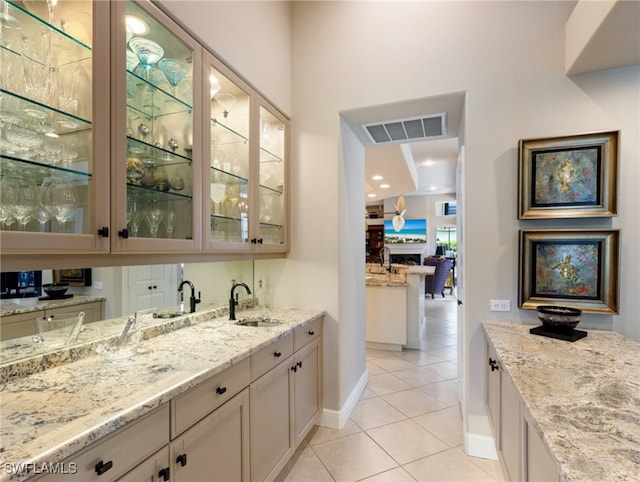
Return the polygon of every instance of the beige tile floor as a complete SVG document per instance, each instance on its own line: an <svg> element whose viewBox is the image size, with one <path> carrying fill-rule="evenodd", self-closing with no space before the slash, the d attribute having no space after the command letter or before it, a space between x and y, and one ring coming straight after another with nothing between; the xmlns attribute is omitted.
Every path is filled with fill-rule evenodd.
<svg viewBox="0 0 640 482"><path fill-rule="evenodd" d="M276 480L283 482L378 481L494 482L504 480L498 462L468 456L463 453L462 419L457 394L457 335L455 298L447 296L448 300L425 300L429 339L426 351L408 350L397 352L378 350L367 350L368 383L344 428L340 430L318 427L314 428Z"/></svg>

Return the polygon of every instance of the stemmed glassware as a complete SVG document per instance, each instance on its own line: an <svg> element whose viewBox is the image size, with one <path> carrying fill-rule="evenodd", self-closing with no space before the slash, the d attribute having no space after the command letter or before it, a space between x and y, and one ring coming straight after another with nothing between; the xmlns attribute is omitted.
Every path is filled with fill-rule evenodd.
<svg viewBox="0 0 640 482"><path fill-rule="evenodd" d="M38 205L38 200L37 189L35 185L30 183L26 179L8 178L4 177L2 184L2 195L3 205L13 216L18 221L21 231L25 231L28 223L33 213Z"/></svg>
<svg viewBox="0 0 640 482"><path fill-rule="evenodd" d="M67 223L75 214L78 208L78 197L72 182L62 179L47 178L43 183L41 187L40 198L41 203L56 219L60 225L63 232L67 232Z"/></svg>
<svg viewBox="0 0 640 482"><path fill-rule="evenodd" d="M138 203L133 197L129 197L127 203L127 224L131 231L132 237L137 237L140 226L143 218L142 214L138 209Z"/></svg>
<svg viewBox="0 0 640 482"><path fill-rule="evenodd" d="M164 58L158 62L158 66L165 76L171 87L171 92L174 97L176 96L176 88L177 86L189 72L188 66L183 62L173 59Z"/></svg>
<svg viewBox="0 0 640 482"><path fill-rule="evenodd" d="M163 219L164 215L164 211L157 207L156 203L154 201L150 201L146 208L144 210L144 216L148 226L151 237L156 238L159 226Z"/></svg>
<svg viewBox="0 0 640 482"><path fill-rule="evenodd" d="M0 13L0 38L1 36L1 29L4 28L16 29L16 30L21 28L21 24L18 19L9 14L8 8L9 6L8 2L3 0L2 3L2 10Z"/></svg>
<svg viewBox="0 0 640 482"><path fill-rule="evenodd" d="M215 204L214 208L215 210L214 214L219 215L219 210L220 204L225 197L226 189L226 185L222 183L211 183L210 190L210 195L211 199Z"/></svg>
<svg viewBox="0 0 640 482"><path fill-rule="evenodd" d="M149 70L164 56L164 49L158 44L152 40L140 37L134 37L129 40L129 46L138 58L145 72L145 80L148 80L148 76Z"/></svg>
<svg viewBox="0 0 640 482"><path fill-rule="evenodd" d="M225 93L219 93L215 95L214 99L220 104L223 109L223 118L227 118L229 114L229 110L233 107L236 101L236 97L231 94Z"/></svg>
<svg viewBox="0 0 640 482"><path fill-rule="evenodd" d="M170 238L174 237L173 236L173 232L175 227L175 212L173 211L167 211L166 214L165 220L167 237Z"/></svg>

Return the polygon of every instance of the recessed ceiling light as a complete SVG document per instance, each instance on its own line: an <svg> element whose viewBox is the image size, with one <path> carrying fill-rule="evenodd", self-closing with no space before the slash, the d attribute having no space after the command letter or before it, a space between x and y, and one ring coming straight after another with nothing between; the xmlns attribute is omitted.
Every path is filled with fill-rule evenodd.
<svg viewBox="0 0 640 482"><path fill-rule="evenodd" d="M421 165L426 166L430 166L434 165L434 161L432 160L427 160Z"/></svg>
<svg viewBox="0 0 640 482"><path fill-rule="evenodd" d="M372 193L368 194L368 197L373 198L377 197L375 193Z"/></svg>
<svg viewBox="0 0 640 482"><path fill-rule="evenodd" d="M372 180L379 181L377 180L382 180L383 178L383 176L379 175L374 175L372 178Z"/></svg>
<svg viewBox="0 0 640 482"><path fill-rule="evenodd" d="M145 35L149 33L149 27L147 23L141 18L133 15L126 15L126 25L131 32L135 35Z"/></svg>
<svg viewBox="0 0 640 482"><path fill-rule="evenodd" d="M437 186L432 186L431 185L430 190L432 190L432 191L437 189Z"/></svg>
<svg viewBox="0 0 640 482"><path fill-rule="evenodd" d="M391 186L388 184L381 184L379 187L382 189L387 189Z"/></svg>

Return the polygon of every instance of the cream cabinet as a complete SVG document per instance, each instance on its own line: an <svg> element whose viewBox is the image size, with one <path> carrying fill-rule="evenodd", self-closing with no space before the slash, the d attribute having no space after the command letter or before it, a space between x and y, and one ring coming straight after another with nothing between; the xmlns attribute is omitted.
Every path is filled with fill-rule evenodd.
<svg viewBox="0 0 640 482"><path fill-rule="evenodd" d="M51 14L45 2L7 2L2 0L2 7L6 9L0 41L1 68L0 115L2 119L2 138L0 142L1 183L0 236L3 256L10 254L56 254L105 253L109 251L108 232L110 221L108 185L110 154L109 138L102 133L109 132L109 96L95 93L108 93L110 89L109 68L105 60L109 58L109 23L103 20L109 17L109 3L84 0L55 2Z"/></svg>
<svg viewBox="0 0 640 482"><path fill-rule="evenodd" d="M65 19L64 24L49 21L45 2L8 2L8 11L20 24L20 29L3 28L0 50L2 67L0 109L3 120L0 236L3 264L17 270L35 259L16 256L59 254L62 261L75 255L110 254L121 263L121 254L144 256L171 253L197 254L203 252L258 254L283 254L289 250L288 182L289 120L149 0L116 1L60 0L55 7L55 18ZM32 85L31 71L48 73L48 83Z"/></svg>
<svg viewBox="0 0 640 482"><path fill-rule="evenodd" d="M252 383L250 388L251 406L251 467L252 481L273 480L286 464L293 453L316 422L321 410L322 400L322 344L322 319L318 319L303 327L297 329L293 335L279 341L279 345L267 347L252 357L252 366L267 366L270 359L272 365L293 345L294 353Z"/></svg>
<svg viewBox="0 0 640 482"><path fill-rule="evenodd" d="M140 464L144 464L144 470L148 469L147 459L168 446L169 440L169 405L165 404L137 421L117 431L110 436L74 455L65 460L61 466L74 474L66 473L50 474L38 480L49 482L62 481L67 481L73 478L84 482L95 481L115 481L136 468ZM123 480L135 480L128 476ZM168 467L163 462L158 465ZM136 480L145 480L147 476Z"/></svg>
<svg viewBox="0 0 640 482"><path fill-rule="evenodd" d="M208 175L204 177L203 191L207 193L204 212L205 242L206 249L241 252L286 252L288 248L287 222L288 218L288 120L264 99L255 93L246 83L210 54L206 53L204 62L206 71L204 92L208 93L209 111L204 123L204 148L208 158Z"/></svg>
<svg viewBox="0 0 640 482"><path fill-rule="evenodd" d="M81 311L85 312L84 323L90 323L104 319L104 301L96 301L58 307L49 307L45 309L36 310L25 313L21 313L0 317L0 340L5 340L34 335L36 334L36 325L35 320L40 317L49 316L75 316Z"/></svg>
<svg viewBox="0 0 640 482"><path fill-rule="evenodd" d="M487 342L486 349L486 406L493 432L495 443L502 469L507 479L512 481L539 482L559 481L559 475L556 462L544 445L540 436L532 425L531 420L524 408L522 398L513 380L505 370L491 342Z"/></svg>
<svg viewBox="0 0 640 482"><path fill-rule="evenodd" d="M191 428L171 442L172 480L197 482L204 481L249 481L249 396L248 389L244 389Z"/></svg>
<svg viewBox="0 0 640 482"><path fill-rule="evenodd" d="M118 479L118 482L149 482L170 481L171 471L169 456L169 446L167 445L154 454L122 477Z"/></svg>

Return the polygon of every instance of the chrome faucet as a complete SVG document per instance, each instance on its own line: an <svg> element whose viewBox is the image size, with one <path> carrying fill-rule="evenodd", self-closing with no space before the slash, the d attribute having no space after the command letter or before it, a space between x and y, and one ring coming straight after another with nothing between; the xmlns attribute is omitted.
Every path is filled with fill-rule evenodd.
<svg viewBox="0 0 640 482"><path fill-rule="evenodd" d="M191 291L190 302L190 313L194 313L196 304L201 302L200 297L202 293L198 292L198 297L196 300L195 293L195 289L193 283L187 280L183 280L179 285L178 290L181 294L181 302L183 299L183 287L186 283L190 287Z"/></svg>
<svg viewBox="0 0 640 482"><path fill-rule="evenodd" d="M391 252L389 247L388 246L384 246L380 251L379 255L380 257L380 264L382 268L384 266L385 258L385 250L387 250L389 254L388 259L388 265L387 270L390 274L391 270Z"/></svg>
<svg viewBox="0 0 640 482"><path fill-rule="evenodd" d="M240 282L234 282L231 287L229 303L229 320L236 320L235 313L235 308L238 303L237 296L234 299L234 294L235 290L239 285L245 288L247 294L250 295L251 291L247 284Z"/></svg>

